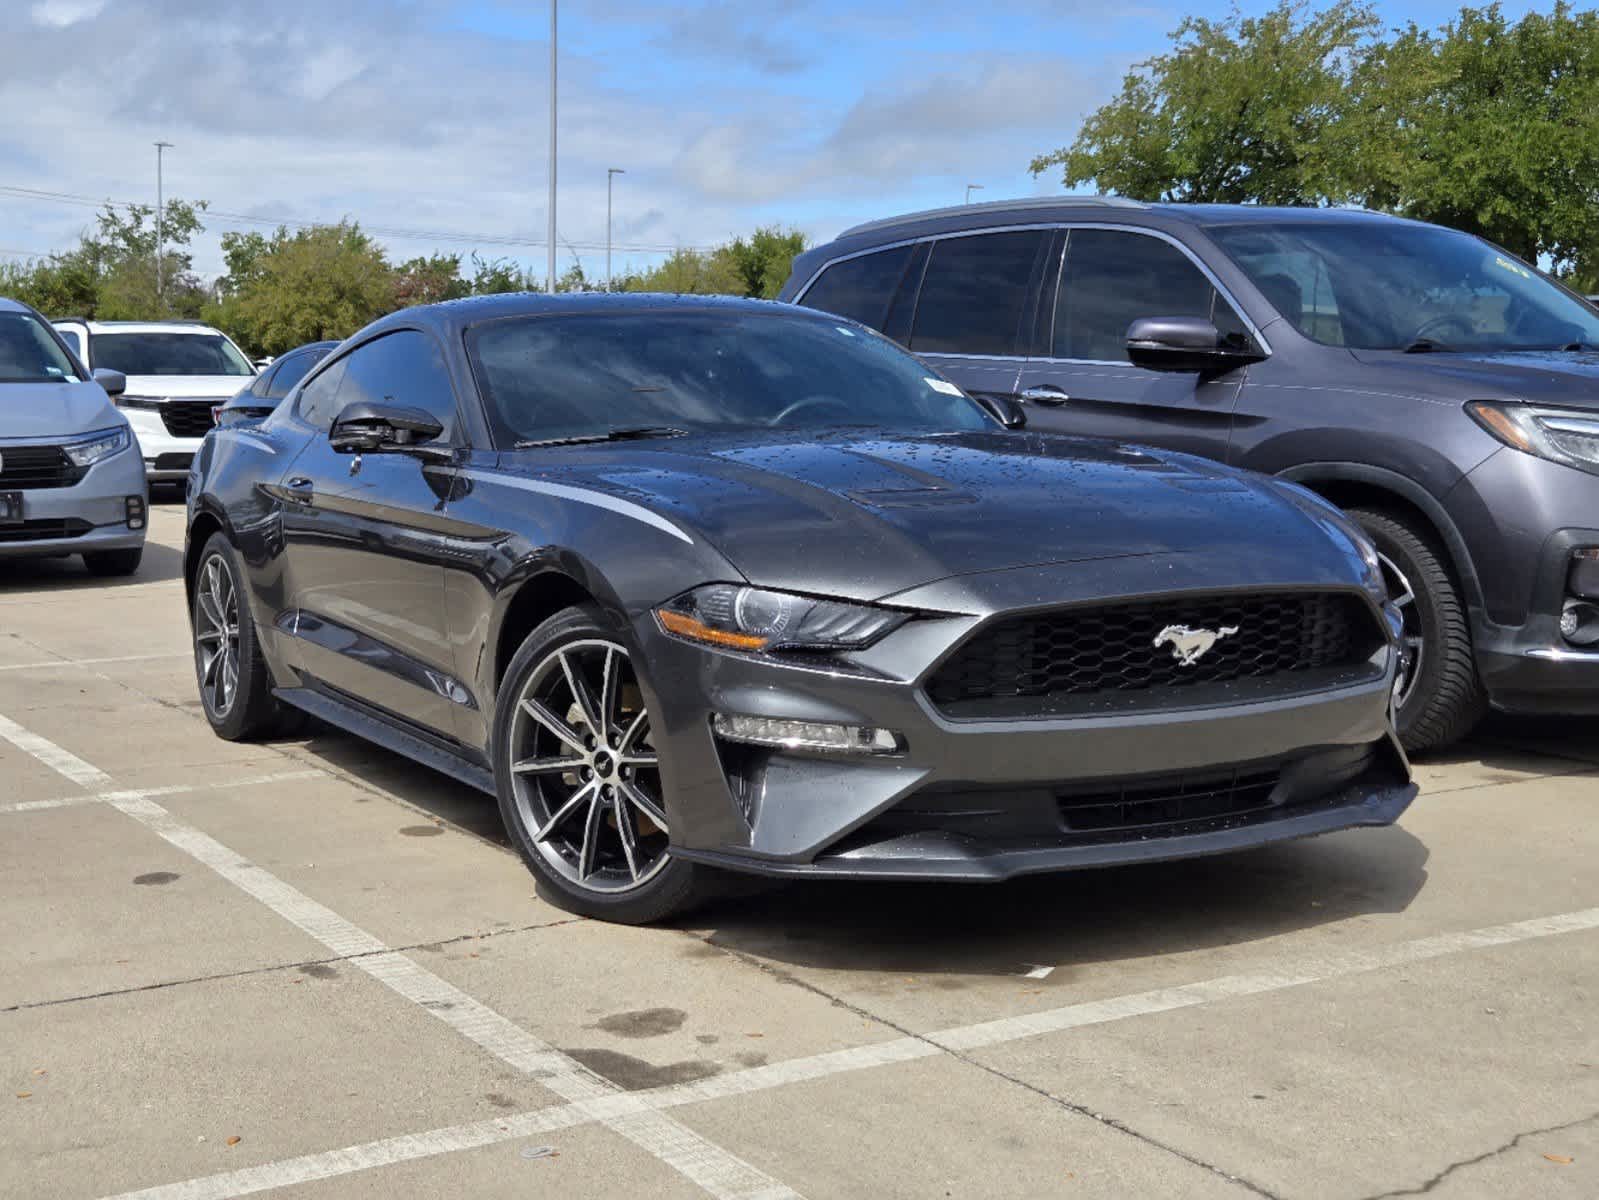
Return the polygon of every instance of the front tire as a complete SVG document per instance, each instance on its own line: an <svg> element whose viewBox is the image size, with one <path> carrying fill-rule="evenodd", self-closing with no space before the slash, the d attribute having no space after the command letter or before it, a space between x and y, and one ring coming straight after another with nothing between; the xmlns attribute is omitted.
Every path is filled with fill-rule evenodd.
<svg viewBox="0 0 1599 1200"><path fill-rule="evenodd" d="M215 734L229 741L246 741L286 730L294 723L272 694L272 682L261 651L243 584L244 574L235 550L222 532L214 533L203 547L193 585L193 625L196 670L203 710Z"/></svg>
<svg viewBox="0 0 1599 1200"><path fill-rule="evenodd" d="M127 549L87 552L83 556L85 566L91 574L102 577L130 576L136 572L142 560L143 546Z"/></svg>
<svg viewBox="0 0 1599 1200"><path fill-rule="evenodd" d="M1405 660L1396 692L1396 723L1401 742L1411 753L1444 747L1467 736L1487 711L1487 699L1477 674L1466 605L1433 540L1402 519L1381 509L1350 509L1349 513L1366 531L1376 545L1390 593L1405 622L1403 636Z"/></svg>
<svg viewBox="0 0 1599 1200"><path fill-rule="evenodd" d="M546 898L567 911L625 924L647 924L686 911L704 895L704 870L669 855L669 806L661 790L658 751L651 739L651 723L628 648L617 628L597 609L585 606L565 609L540 625L523 643L507 669L500 688L493 734L493 759L500 809L508 833Z"/></svg>

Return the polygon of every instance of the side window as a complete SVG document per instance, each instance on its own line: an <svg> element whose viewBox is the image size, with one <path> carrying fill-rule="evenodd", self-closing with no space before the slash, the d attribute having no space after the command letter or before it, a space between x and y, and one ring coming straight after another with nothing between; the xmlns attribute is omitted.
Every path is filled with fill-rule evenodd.
<svg viewBox="0 0 1599 1200"><path fill-rule="evenodd" d="M270 366L257 377L249 389L250 395L260 398L268 395L273 378L281 372L283 362L279 360Z"/></svg>
<svg viewBox="0 0 1599 1200"><path fill-rule="evenodd" d="M1246 326L1194 263L1178 248L1151 235L1111 230L1072 229L1069 236L1056 304L1052 351L1054 357L1102 361L1126 361L1126 332L1132 321L1145 317L1196 316L1211 319L1223 335L1246 336Z"/></svg>
<svg viewBox="0 0 1599 1200"><path fill-rule="evenodd" d="M881 331L888 306L899 285L914 247L908 245L837 262L826 268L800 301L801 305L847 317Z"/></svg>
<svg viewBox="0 0 1599 1200"><path fill-rule="evenodd" d="M275 368L269 384L263 394L268 399L280 399L287 395L326 354L325 351L309 351L294 355L278 363Z"/></svg>
<svg viewBox="0 0 1599 1200"><path fill-rule="evenodd" d="M453 387L440 350L433 337L418 331L402 330L366 343L347 356L348 365L338 398L339 410L360 402L409 406L428 412L443 425L442 441L451 439L457 424Z"/></svg>
<svg viewBox="0 0 1599 1200"><path fill-rule="evenodd" d="M1006 355L1015 354L1019 327L1029 299L1029 283L1046 235L1042 230L1025 230L949 238L934 243L917 303L909 348L916 352Z"/></svg>
<svg viewBox="0 0 1599 1200"><path fill-rule="evenodd" d="M82 340L78 332L73 330L57 329L56 331L67 344L75 355L81 361L84 355Z"/></svg>
<svg viewBox="0 0 1599 1200"><path fill-rule="evenodd" d="M338 396L349 359L339 360L317 376L301 391L296 411L300 419L324 431L330 429L335 414L340 406Z"/></svg>

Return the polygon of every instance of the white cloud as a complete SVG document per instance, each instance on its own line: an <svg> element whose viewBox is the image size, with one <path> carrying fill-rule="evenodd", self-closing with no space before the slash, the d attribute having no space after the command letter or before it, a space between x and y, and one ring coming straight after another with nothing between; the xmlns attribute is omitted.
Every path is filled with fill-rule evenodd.
<svg viewBox="0 0 1599 1200"><path fill-rule="evenodd" d="M36 23L57 28L63 28L97 16L105 6L106 0L40 0L31 7L31 16Z"/></svg>

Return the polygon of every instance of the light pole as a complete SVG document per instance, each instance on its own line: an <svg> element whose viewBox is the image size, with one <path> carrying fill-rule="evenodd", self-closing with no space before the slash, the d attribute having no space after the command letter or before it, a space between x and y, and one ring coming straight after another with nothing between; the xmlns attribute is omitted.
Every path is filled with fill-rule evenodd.
<svg viewBox="0 0 1599 1200"><path fill-rule="evenodd" d="M971 204L971 195L974 190L983 190L983 185L969 182L966 187L964 204Z"/></svg>
<svg viewBox="0 0 1599 1200"><path fill-rule="evenodd" d="M164 271L163 267L164 251L164 200L163 177L163 156L165 148L173 148L173 144L158 140L154 145L157 150L158 162L158 174L157 234L156 277L158 300L161 315L165 315L164 300Z"/></svg>
<svg viewBox="0 0 1599 1200"><path fill-rule="evenodd" d="M606 293L612 292L612 186L615 175L626 173L625 169L615 168L608 168L607 173L607 210L606 233Z"/></svg>
<svg viewBox="0 0 1599 1200"><path fill-rule="evenodd" d="M550 0L549 97L549 154L548 177L548 234L547 292L554 295L556 276L556 249L557 133L557 0Z"/></svg>

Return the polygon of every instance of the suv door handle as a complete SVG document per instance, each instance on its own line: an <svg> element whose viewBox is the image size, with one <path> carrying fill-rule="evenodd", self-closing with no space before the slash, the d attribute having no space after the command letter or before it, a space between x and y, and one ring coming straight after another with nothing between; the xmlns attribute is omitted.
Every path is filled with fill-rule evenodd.
<svg viewBox="0 0 1599 1200"><path fill-rule="evenodd" d="M1046 406L1056 407L1069 403L1072 398L1065 391L1052 385L1038 385L1024 390L1021 394L1022 400Z"/></svg>

